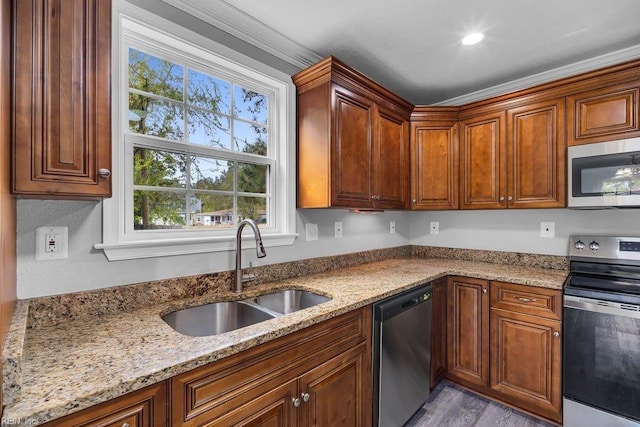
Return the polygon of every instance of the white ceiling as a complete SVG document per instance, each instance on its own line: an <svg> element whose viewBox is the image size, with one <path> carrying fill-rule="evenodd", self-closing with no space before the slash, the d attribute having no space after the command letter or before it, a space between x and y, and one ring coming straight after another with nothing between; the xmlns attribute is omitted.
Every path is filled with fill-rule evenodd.
<svg viewBox="0 0 640 427"><path fill-rule="evenodd" d="M451 99L492 87L497 92L518 88L514 82L522 78L521 85L541 82L597 67L640 57L640 0L334 0L314 1L292 0L164 0L301 67L306 66L328 55L333 55L415 104L430 104ZM486 40L475 46L463 46L459 41L466 33L484 31Z"/></svg>

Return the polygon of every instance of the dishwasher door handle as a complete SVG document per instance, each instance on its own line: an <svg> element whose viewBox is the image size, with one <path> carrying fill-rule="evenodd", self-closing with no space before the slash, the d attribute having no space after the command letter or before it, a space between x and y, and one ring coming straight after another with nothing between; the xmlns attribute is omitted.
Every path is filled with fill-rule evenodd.
<svg viewBox="0 0 640 427"><path fill-rule="evenodd" d="M412 298L412 299L402 304L401 307L402 310L405 310L409 308L418 304L419 300L418 298Z"/></svg>

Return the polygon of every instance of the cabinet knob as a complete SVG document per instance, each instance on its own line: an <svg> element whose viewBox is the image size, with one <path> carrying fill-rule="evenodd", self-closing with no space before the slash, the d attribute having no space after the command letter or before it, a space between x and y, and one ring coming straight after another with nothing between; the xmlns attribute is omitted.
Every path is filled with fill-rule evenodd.
<svg viewBox="0 0 640 427"><path fill-rule="evenodd" d="M482 291L485 295L487 293L487 289L485 288L484 287Z"/></svg>
<svg viewBox="0 0 640 427"><path fill-rule="evenodd" d="M416 204L417 202L416 198L415 200L414 198L412 201L413 204Z"/></svg>
<svg viewBox="0 0 640 427"><path fill-rule="evenodd" d="M130 424L126 422L122 424L122 427L130 427Z"/></svg>
<svg viewBox="0 0 640 427"><path fill-rule="evenodd" d="M307 393L302 393L301 396L304 402L308 402L310 398L310 395Z"/></svg>
<svg viewBox="0 0 640 427"><path fill-rule="evenodd" d="M504 196L500 196L499 199L500 202L502 202L506 199L505 198Z"/></svg>
<svg viewBox="0 0 640 427"><path fill-rule="evenodd" d="M513 197L512 196L508 196L507 200L510 201L514 200L513 199Z"/></svg>
<svg viewBox="0 0 640 427"><path fill-rule="evenodd" d="M555 337L559 337L560 335L560 333L556 331L556 332L553 333L554 338Z"/></svg>
<svg viewBox="0 0 640 427"><path fill-rule="evenodd" d="M109 178L111 175L111 171L108 169L104 168L100 168L98 172L99 172L100 177L105 178Z"/></svg>
<svg viewBox="0 0 640 427"><path fill-rule="evenodd" d="M299 398L293 398L292 401L294 407L298 408L300 406L301 402Z"/></svg>

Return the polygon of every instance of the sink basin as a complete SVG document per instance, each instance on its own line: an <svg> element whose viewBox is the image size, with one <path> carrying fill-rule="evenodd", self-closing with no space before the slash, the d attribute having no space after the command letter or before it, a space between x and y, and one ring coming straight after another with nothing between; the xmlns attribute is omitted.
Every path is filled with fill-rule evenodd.
<svg viewBox="0 0 640 427"><path fill-rule="evenodd" d="M264 311L242 302L235 301L231 302L218 302L200 306L185 309L169 313L162 317L165 322L175 330L183 335L192 336L208 336L220 334L258 323L276 317Z"/></svg>
<svg viewBox="0 0 640 427"><path fill-rule="evenodd" d="M274 312L281 314L286 314L314 306L331 300L331 298L325 296L302 290L284 290L255 297L249 300L258 305Z"/></svg>

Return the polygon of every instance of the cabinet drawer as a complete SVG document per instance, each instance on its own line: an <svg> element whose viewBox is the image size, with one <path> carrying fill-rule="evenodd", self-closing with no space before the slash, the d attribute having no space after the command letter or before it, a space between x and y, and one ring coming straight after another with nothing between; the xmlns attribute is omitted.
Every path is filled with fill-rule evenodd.
<svg viewBox="0 0 640 427"><path fill-rule="evenodd" d="M167 381L160 383L126 395L74 414L46 424L47 427L121 427L125 426L132 427L157 427L168 426L167 405L168 398L167 393Z"/></svg>
<svg viewBox="0 0 640 427"><path fill-rule="evenodd" d="M216 418L243 405L352 347L368 340L371 332L371 308L367 307L329 320L278 339L172 378L172 421L174 426L195 426Z"/></svg>
<svg viewBox="0 0 640 427"><path fill-rule="evenodd" d="M561 291L524 285L500 282L491 282L491 307L496 308L553 319L561 319L562 302Z"/></svg>

